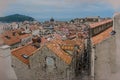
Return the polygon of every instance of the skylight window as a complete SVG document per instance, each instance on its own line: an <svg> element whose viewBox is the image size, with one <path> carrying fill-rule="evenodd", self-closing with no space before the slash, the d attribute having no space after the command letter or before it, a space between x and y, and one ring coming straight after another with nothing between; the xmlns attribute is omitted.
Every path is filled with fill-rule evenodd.
<svg viewBox="0 0 120 80"><path fill-rule="evenodd" d="M8 36L4 36L8 39L10 39L10 37Z"/></svg>
<svg viewBox="0 0 120 80"><path fill-rule="evenodd" d="M21 55L21 56L26 59L30 58L29 57L28 55L24 54Z"/></svg>

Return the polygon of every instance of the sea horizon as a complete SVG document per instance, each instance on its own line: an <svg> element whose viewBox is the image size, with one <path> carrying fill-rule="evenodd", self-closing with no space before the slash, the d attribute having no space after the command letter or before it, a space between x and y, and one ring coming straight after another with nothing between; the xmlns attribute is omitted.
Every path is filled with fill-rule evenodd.
<svg viewBox="0 0 120 80"><path fill-rule="evenodd" d="M76 19L74 18L54 18L55 21L69 21L73 19ZM51 19L49 18L42 18L40 19L36 19L41 22L49 21Z"/></svg>

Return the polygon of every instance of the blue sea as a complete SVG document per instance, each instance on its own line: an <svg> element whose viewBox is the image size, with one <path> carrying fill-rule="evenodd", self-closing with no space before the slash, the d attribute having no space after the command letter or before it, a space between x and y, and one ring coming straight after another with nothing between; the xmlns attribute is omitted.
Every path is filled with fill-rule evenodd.
<svg viewBox="0 0 120 80"><path fill-rule="evenodd" d="M62 19L58 18L60 19L56 18L58 19L54 18L55 21L69 21L73 19L71 18L64 18ZM49 19L51 18L41 18L43 19L38 19L38 21L42 22L47 21L51 20Z"/></svg>

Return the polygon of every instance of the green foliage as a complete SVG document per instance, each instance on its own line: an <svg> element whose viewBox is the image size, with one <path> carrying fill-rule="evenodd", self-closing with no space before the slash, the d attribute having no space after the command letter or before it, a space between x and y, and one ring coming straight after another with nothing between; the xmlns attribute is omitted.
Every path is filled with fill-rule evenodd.
<svg viewBox="0 0 120 80"><path fill-rule="evenodd" d="M19 22L30 21L34 21L35 19L31 17L23 15L17 14L13 14L15 15L11 15L4 17L0 17L0 21L3 22Z"/></svg>

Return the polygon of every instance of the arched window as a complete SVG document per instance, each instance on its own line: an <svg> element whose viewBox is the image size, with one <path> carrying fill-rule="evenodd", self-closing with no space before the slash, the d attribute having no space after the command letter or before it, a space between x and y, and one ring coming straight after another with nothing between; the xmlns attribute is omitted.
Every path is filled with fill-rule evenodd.
<svg viewBox="0 0 120 80"><path fill-rule="evenodd" d="M50 57L46 57L46 68L50 71L52 71L55 67L55 62L54 58Z"/></svg>

